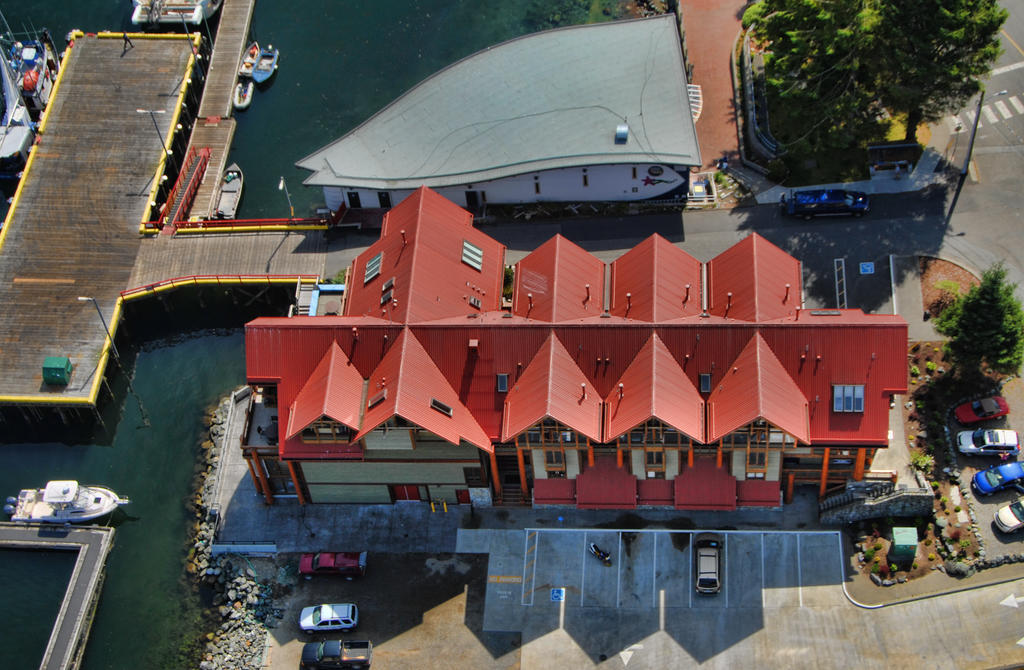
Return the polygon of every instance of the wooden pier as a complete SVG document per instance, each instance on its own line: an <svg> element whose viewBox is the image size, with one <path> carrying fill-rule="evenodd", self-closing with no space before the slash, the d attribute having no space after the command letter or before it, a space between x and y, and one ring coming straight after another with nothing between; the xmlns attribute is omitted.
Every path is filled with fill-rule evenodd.
<svg viewBox="0 0 1024 670"><path fill-rule="evenodd" d="M104 579L106 558L112 547L115 532L113 528L96 526L67 527L58 525L20 524L0 522L0 549L77 551L77 559L42 660L39 666L40 670L67 670L79 667Z"/></svg>

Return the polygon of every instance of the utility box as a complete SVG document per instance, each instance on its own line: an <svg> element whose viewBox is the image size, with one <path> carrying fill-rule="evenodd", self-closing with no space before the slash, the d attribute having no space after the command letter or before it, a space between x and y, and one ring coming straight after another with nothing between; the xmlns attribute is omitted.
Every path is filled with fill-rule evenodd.
<svg viewBox="0 0 1024 670"><path fill-rule="evenodd" d="M54 385L66 385L69 383L73 367L68 357L46 357L43 364L42 374L44 383Z"/></svg>
<svg viewBox="0 0 1024 670"><path fill-rule="evenodd" d="M905 564L912 563L916 555L918 542L917 529L913 527L894 527L892 530L892 543L888 553L888 559L890 563Z"/></svg>

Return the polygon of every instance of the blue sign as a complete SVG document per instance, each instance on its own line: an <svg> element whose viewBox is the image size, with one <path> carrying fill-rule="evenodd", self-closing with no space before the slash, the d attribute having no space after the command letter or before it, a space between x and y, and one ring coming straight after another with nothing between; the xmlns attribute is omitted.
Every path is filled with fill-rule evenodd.
<svg viewBox="0 0 1024 670"><path fill-rule="evenodd" d="M565 588L551 588L551 602L560 602L564 601L565 597Z"/></svg>
<svg viewBox="0 0 1024 670"><path fill-rule="evenodd" d="M859 264L860 270L860 274L865 275L874 274L874 262L862 262Z"/></svg>

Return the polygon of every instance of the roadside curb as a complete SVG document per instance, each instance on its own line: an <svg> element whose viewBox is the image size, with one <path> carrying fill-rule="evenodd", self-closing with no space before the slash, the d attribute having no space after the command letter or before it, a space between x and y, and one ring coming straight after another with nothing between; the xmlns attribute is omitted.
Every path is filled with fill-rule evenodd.
<svg viewBox="0 0 1024 670"><path fill-rule="evenodd" d="M975 585L968 585L956 588L893 600L888 602L870 604L861 602L856 599L848 592L846 583L841 584L844 595L850 603L860 608L872 610L890 606L903 604L950 595L985 587L996 586L1024 579L1024 575L1016 576Z"/></svg>

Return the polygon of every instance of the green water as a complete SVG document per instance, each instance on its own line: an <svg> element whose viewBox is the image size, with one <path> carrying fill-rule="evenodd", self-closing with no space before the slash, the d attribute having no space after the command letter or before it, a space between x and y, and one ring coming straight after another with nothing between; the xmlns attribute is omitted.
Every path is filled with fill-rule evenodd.
<svg viewBox="0 0 1024 670"><path fill-rule="evenodd" d="M199 604L184 578L190 488L204 409L245 381L241 331L150 343L137 352L121 351L134 367L134 386L153 425L143 429L138 403L114 386L120 400L105 412L109 430L73 445L42 443L0 445L0 494L7 496L50 479L67 478L107 485L133 501L112 519L118 530L97 615L84 660L84 670L133 668L168 669L192 667L194 657L188 655L202 633ZM322 191L300 185L308 173L293 166L297 160L346 133L410 87L441 68L486 46L557 24L602 20L617 14L618 0L505 0L488 3L465 0L398 0L386 3L361 0L310 0L301 3L259 0L253 19L254 36L281 49L280 71L240 115L230 159L241 164L247 179L239 217L286 217L288 202L276 185L283 175L298 216L310 213L322 203ZM0 639L0 669L37 667L71 567L70 555L0 552L0 611L20 611L31 602L33 625L4 626ZM0 8L14 31L47 26L60 49L67 31L131 30L129 0L0 0Z"/></svg>

